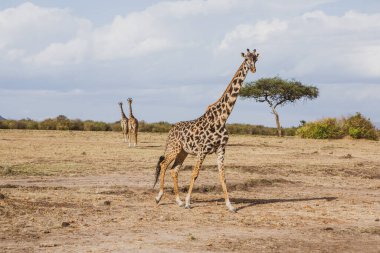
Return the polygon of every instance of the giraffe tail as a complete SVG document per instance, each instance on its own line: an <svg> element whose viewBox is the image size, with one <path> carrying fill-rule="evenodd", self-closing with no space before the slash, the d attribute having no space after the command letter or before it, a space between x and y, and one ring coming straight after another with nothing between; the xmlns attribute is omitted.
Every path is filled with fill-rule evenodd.
<svg viewBox="0 0 380 253"><path fill-rule="evenodd" d="M159 175L160 175L161 167L160 165L161 163L165 158L164 156L160 156L159 160L156 167L155 184L154 182L153 189L158 181Z"/></svg>

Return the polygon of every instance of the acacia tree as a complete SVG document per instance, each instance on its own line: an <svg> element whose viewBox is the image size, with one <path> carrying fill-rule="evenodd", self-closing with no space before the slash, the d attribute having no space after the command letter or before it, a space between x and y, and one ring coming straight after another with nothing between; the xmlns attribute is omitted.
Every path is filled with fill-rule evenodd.
<svg viewBox="0 0 380 253"><path fill-rule="evenodd" d="M286 80L279 77L275 77L271 78L262 78L258 80L253 82L247 83L241 88L240 93L241 98L251 98L258 102L267 102L275 116L276 124L277 126L278 136L282 136L279 116L276 110L277 106L282 106L288 103L293 103L298 100L302 99L306 100L307 99L311 100L317 98L319 94L318 88L313 86L308 86L304 85L300 82L295 80Z"/></svg>

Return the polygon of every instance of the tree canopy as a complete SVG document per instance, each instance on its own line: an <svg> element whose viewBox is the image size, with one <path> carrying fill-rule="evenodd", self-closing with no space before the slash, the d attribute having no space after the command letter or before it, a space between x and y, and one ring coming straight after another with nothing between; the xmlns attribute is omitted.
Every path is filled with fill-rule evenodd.
<svg viewBox="0 0 380 253"><path fill-rule="evenodd" d="M271 108L274 115L275 115L278 132L278 135L281 136L281 128L279 120L279 116L276 109L279 105L284 105L288 103L292 103L298 100L303 99L313 99L318 97L319 91L317 87L304 85L300 81L294 80L290 80L282 79L279 77L274 77L272 78L262 78L256 81L248 83L243 86L240 91L240 96L243 98L251 98L258 102L267 102Z"/></svg>
<svg viewBox="0 0 380 253"><path fill-rule="evenodd" d="M303 85L300 81L294 80L289 80L283 79L279 77L275 77L271 78L262 78L256 81L245 84L240 91L240 96L244 98L250 98L254 99L258 102L267 102L270 106L275 108L280 105L283 105L290 102L294 102L301 99L313 99L318 97L319 91L317 87Z"/></svg>

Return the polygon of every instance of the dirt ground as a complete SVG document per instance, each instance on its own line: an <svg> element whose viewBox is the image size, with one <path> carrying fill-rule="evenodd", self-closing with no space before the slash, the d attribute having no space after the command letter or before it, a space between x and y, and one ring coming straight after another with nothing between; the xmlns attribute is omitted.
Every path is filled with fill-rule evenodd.
<svg viewBox="0 0 380 253"><path fill-rule="evenodd" d="M0 252L380 252L380 142L355 140L307 140L296 138L285 138L246 136L231 136L226 157L226 176L232 204L239 209L237 213L230 213L225 206L219 180L215 155L208 156L198 178L192 198L192 208L188 210L177 206L172 191L172 180L168 172L166 179L166 192L160 204L156 205L154 198L158 191L157 187L152 189L155 168L158 158L163 152L167 134L140 134L138 148L130 148L123 142L121 133L105 132L84 132L0 130ZM182 201L190 180L191 167L195 162L194 157L188 157L179 175Z"/></svg>

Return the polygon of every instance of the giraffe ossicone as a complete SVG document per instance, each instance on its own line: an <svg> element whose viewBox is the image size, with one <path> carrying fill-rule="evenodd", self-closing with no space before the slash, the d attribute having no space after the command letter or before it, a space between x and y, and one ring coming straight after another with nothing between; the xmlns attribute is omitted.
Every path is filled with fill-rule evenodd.
<svg viewBox="0 0 380 253"><path fill-rule="evenodd" d="M190 201L194 183L199 174L200 169L207 154L217 153L217 162L220 180L224 194L225 204L230 211L235 212L236 210L232 205L229 199L226 183L224 168L224 160L225 150L229 136L225 125L228 118L231 113L245 79L249 71L256 73L256 64L259 54L254 50L251 52L248 48L246 53L241 53L244 60L238 69L222 95L217 101L209 106L204 114L195 120L179 122L174 125L169 132L164 155L160 157L156 169L156 177L155 184L160 180L160 191L155 199L158 204L164 193L164 180L167 167L173 160L174 163L171 169L171 174L173 179L175 198L178 205L182 207L183 203L179 197L178 180L178 173L182 165L188 154L197 156L197 160L192 172L190 184L186 198L185 204L185 208L190 208Z"/></svg>

